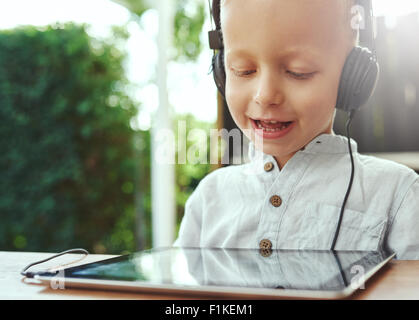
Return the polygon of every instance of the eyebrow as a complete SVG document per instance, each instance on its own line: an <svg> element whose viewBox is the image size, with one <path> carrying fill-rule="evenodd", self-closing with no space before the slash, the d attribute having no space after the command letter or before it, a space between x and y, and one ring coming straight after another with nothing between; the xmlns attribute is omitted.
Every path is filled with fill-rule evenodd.
<svg viewBox="0 0 419 320"><path fill-rule="evenodd" d="M231 50L226 50L226 58L228 58L236 56L240 56L255 57L252 54L247 51L243 49L238 49L234 50L229 49Z"/></svg>
<svg viewBox="0 0 419 320"><path fill-rule="evenodd" d="M317 50L312 47L295 46L297 47L291 47L286 49L281 52L280 56L285 59L287 58L289 59L302 56L314 62L324 56ZM230 58L237 57L241 56L250 58L254 58L254 55L248 51L244 49L231 49L226 52L226 59Z"/></svg>

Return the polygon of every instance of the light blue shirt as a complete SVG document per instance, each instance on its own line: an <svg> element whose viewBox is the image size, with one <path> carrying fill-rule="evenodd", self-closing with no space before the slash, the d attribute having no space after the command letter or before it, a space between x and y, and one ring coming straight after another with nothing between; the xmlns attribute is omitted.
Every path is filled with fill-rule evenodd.
<svg viewBox="0 0 419 320"><path fill-rule="evenodd" d="M349 184L351 169L347 138L339 135L323 134L317 137L291 158L280 171L274 157L255 150L252 144L249 150L249 162L242 165L235 165L218 169L207 175L200 183L186 203L184 217L174 246L240 248L260 248L262 244L270 243L272 249L297 249L330 250L337 225L342 204ZM357 143L351 138L355 167L353 184L344 212L339 235L334 250L369 250L388 249L395 252L398 259L419 259L419 176L411 169L403 165L387 160L359 154L357 150ZM274 165L270 172L263 169L268 161ZM280 201L272 202L272 196L278 196Z"/></svg>

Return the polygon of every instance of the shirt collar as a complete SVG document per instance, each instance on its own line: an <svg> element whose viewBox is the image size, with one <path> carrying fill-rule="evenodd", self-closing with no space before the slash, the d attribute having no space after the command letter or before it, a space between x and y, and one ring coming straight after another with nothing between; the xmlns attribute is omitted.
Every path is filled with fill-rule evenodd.
<svg viewBox="0 0 419 320"><path fill-rule="evenodd" d="M349 152L348 145L348 138L340 135L330 134L322 134L317 136L304 147L297 152L320 154L341 154ZM255 149L253 142L250 142L249 145L248 157L250 161L254 162L263 159L268 159L272 157L272 156L265 154L261 151ZM357 152L357 142L351 138L351 144L352 152Z"/></svg>

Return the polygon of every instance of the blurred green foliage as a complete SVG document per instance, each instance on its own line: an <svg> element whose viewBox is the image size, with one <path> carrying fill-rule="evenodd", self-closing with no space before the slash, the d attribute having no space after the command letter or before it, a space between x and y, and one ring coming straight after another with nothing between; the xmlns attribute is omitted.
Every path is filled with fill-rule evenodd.
<svg viewBox="0 0 419 320"><path fill-rule="evenodd" d="M179 134L184 135L181 139L183 142L185 149L177 143L176 152L176 166L175 170L176 178L176 187L175 185L176 194L177 234L180 226L180 223L184 213L184 208L186 201L202 179L214 168L210 163L210 130L215 129L214 124L198 120L192 115L186 114L177 116L175 124L176 142L179 142ZM199 129L200 135L194 135L195 129ZM185 127L185 132L182 132L182 127ZM179 161L179 159L184 159L184 161Z"/></svg>
<svg viewBox="0 0 419 320"><path fill-rule="evenodd" d="M0 160L0 250L45 251L59 251L73 247L82 247L97 253L125 253L151 247L150 131L134 131L129 125L138 108L126 93L131 89L122 66L125 58L124 43L128 35L123 27L114 28L112 37L101 40L90 38L86 32L86 27L69 23L37 28L30 26L0 32L0 149L2 153ZM176 0L174 35L175 60L196 60L202 49L200 39L205 13L204 2L189 3L183 0ZM176 183L177 229L182 218L185 202L201 179L210 171L210 164L176 164ZM146 1L117 1L127 6L139 17L150 7ZM187 132L195 128L209 129L211 125L194 119L190 114L174 119L187 122ZM187 141L188 148L194 141Z"/></svg>
<svg viewBox="0 0 419 320"><path fill-rule="evenodd" d="M125 54L110 43L90 39L83 26L68 24L47 27L41 31L34 27L26 27L0 32L0 149L2 153L0 160L0 211L1 215L0 232L0 250L30 250L57 251L75 246L84 247L94 252L117 252L135 250L135 239L134 174L141 157L135 158L133 144L135 134L129 124L137 109L123 89L128 85L122 65ZM120 40L121 32L116 32L115 41Z"/></svg>
<svg viewBox="0 0 419 320"><path fill-rule="evenodd" d="M129 86L122 66L126 54L118 49L127 36L123 29L115 28L111 39L98 40L89 37L85 27L72 24L58 25L41 28L31 26L0 32L0 149L2 153L0 160L0 250L43 251L59 251L73 247L83 247L92 252L103 253L125 253L151 247L150 136L150 131L134 131L129 125L132 117L136 115L137 108L126 93ZM176 193L177 229L183 215L185 202L200 181L211 169L209 162L202 164L176 164ZM193 128L206 129L208 140L206 152L209 156L209 131L211 124L196 120L191 114L176 117L175 123L186 122L186 138ZM185 144L189 150L197 142L190 138Z"/></svg>
<svg viewBox="0 0 419 320"><path fill-rule="evenodd" d="M174 6L174 42L175 54L173 59L179 61L194 61L197 59L203 48L200 38L206 14L205 8L207 4L207 0L192 1L188 0L170 0ZM155 0L111 0L129 9L131 12L139 17L154 5L156 7Z"/></svg>
<svg viewBox="0 0 419 320"><path fill-rule="evenodd" d="M176 51L175 60L194 61L197 59L203 48L203 44L200 40L200 37L205 19L205 6L206 2L204 1L177 0L176 3L174 32L175 32L174 39L174 44Z"/></svg>

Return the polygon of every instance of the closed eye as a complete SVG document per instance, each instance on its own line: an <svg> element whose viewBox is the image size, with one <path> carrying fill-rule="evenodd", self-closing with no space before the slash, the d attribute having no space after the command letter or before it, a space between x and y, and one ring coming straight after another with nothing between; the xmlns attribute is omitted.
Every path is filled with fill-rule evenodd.
<svg viewBox="0 0 419 320"><path fill-rule="evenodd" d="M250 70L240 71L233 69L231 69L235 75L240 77L244 77L248 76L254 72L255 72L254 70Z"/></svg>
<svg viewBox="0 0 419 320"><path fill-rule="evenodd" d="M288 70L285 72L295 79L300 80L304 80L309 79L317 72L305 73L298 73ZM239 77L246 77L250 75L256 71L254 70L247 70L241 71L231 68L231 69L234 74L235 75Z"/></svg>
<svg viewBox="0 0 419 320"><path fill-rule="evenodd" d="M305 73L299 73L293 72L289 70L285 71L292 77L298 80L304 80L309 79L317 72Z"/></svg>

